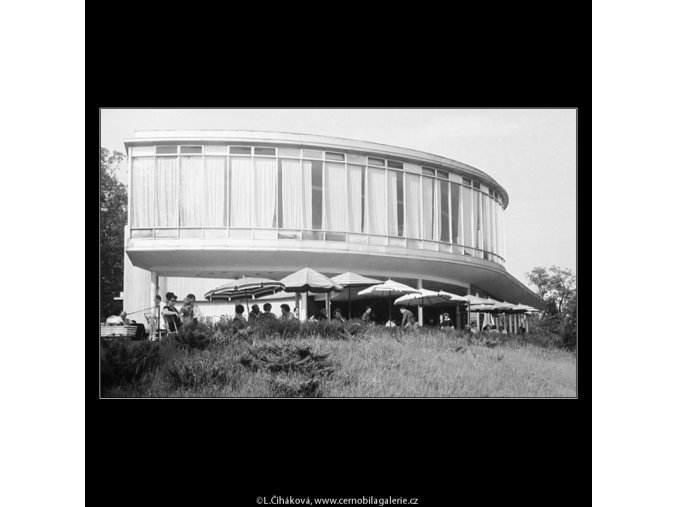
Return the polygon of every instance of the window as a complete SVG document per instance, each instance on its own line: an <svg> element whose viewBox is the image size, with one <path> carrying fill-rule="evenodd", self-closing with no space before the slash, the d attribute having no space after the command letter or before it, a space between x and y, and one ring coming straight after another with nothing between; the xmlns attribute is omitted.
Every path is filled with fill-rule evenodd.
<svg viewBox="0 0 677 507"><path fill-rule="evenodd" d="M252 227L253 223L252 216L254 189L254 179L253 162L251 158L247 157L231 157L229 176L230 177L229 188L230 197L229 201L230 209L229 214L231 227Z"/></svg>
<svg viewBox="0 0 677 507"><path fill-rule="evenodd" d="M341 153L327 152L325 152L325 156L326 160L340 161L344 161L345 159L345 155Z"/></svg>
<svg viewBox="0 0 677 507"><path fill-rule="evenodd" d="M208 155L226 155L228 152L228 147L225 145L208 145L204 146L204 153Z"/></svg>
<svg viewBox="0 0 677 507"><path fill-rule="evenodd" d="M368 165L383 167L385 167L385 160L380 158L368 157Z"/></svg>
<svg viewBox="0 0 677 507"><path fill-rule="evenodd" d="M462 189L462 212L463 234L463 245L469 247L474 247L474 243L473 239L474 235L473 221L472 190L469 188L464 186ZM471 255L471 253L466 251L466 254Z"/></svg>
<svg viewBox="0 0 677 507"><path fill-rule="evenodd" d="M152 227L153 223L153 181L154 161L153 157L135 157L132 159L131 186L130 190L131 224L131 228L144 227Z"/></svg>
<svg viewBox="0 0 677 507"><path fill-rule="evenodd" d="M254 155L275 156L276 154L276 150L275 148L263 147L255 147L254 150Z"/></svg>
<svg viewBox="0 0 677 507"><path fill-rule="evenodd" d="M464 185L471 186L472 183L470 179L464 177L462 180Z"/></svg>
<svg viewBox="0 0 677 507"><path fill-rule="evenodd" d="M350 154L351 153L347 154L347 161L350 163L358 164L362 165L366 164L366 157L362 155Z"/></svg>
<svg viewBox="0 0 677 507"><path fill-rule="evenodd" d="M303 149L303 157L306 158L310 158L321 159L322 157L322 152L317 150L315 150Z"/></svg>
<svg viewBox="0 0 677 507"><path fill-rule="evenodd" d="M206 191L205 198L205 206L204 227L223 227L226 223L226 157L205 157L205 187Z"/></svg>
<svg viewBox="0 0 677 507"><path fill-rule="evenodd" d="M440 189L440 241L445 242L449 242L449 182L438 182Z"/></svg>
<svg viewBox="0 0 677 507"><path fill-rule="evenodd" d="M277 185L277 161L272 158L254 157L254 193L253 197L254 209L254 218L253 223L254 227L263 228L272 228L276 226L276 207Z"/></svg>
<svg viewBox="0 0 677 507"><path fill-rule="evenodd" d="M433 178L422 177L422 234L421 238L425 240L436 240L436 230L437 226L436 213L435 187Z"/></svg>
<svg viewBox="0 0 677 507"><path fill-rule="evenodd" d="M388 160L387 163L388 167L391 168L398 169L402 169L404 168L404 164L401 162L400 161Z"/></svg>
<svg viewBox="0 0 677 507"><path fill-rule="evenodd" d="M300 157L301 151L300 149L296 148L285 148L282 147L278 148L278 156L296 157Z"/></svg>
<svg viewBox="0 0 677 507"><path fill-rule="evenodd" d="M420 216L421 211L420 204L420 176L406 173L405 190L406 209L405 220L405 231L408 238L420 239Z"/></svg>
<svg viewBox="0 0 677 507"><path fill-rule="evenodd" d="M458 244L462 244L462 240L460 237L460 189L460 185L456 183L451 183L451 214L452 234L451 238L453 243Z"/></svg>
<svg viewBox="0 0 677 507"><path fill-rule="evenodd" d="M183 227L200 227L202 224L202 211L204 200L204 174L202 157L190 156L182 156L180 162L179 199L179 225Z"/></svg>
<svg viewBox="0 0 677 507"><path fill-rule="evenodd" d="M160 157L156 159L156 182L155 189L156 219L155 223L157 227L178 227L178 212L177 208L178 202L178 157Z"/></svg>
<svg viewBox="0 0 677 507"><path fill-rule="evenodd" d="M365 228L365 232L372 234L387 235L386 223L387 217L387 205L385 188L386 186L386 174L384 170L380 169L368 168L367 173L365 211L366 219Z"/></svg>
<svg viewBox="0 0 677 507"><path fill-rule="evenodd" d="M290 229L310 229L312 222L312 179L311 175L313 162L290 159L280 159L279 164L281 195L281 208L278 226Z"/></svg>
<svg viewBox="0 0 677 507"><path fill-rule="evenodd" d="M435 170L430 168L424 167L422 169L423 174L426 175L435 176Z"/></svg>
<svg viewBox="0 0 677 507"><path fill-rule="evenodd" d="M356 165L348 165L348 187L347 191L348 197L348 231L359 233L363 231L364 182L364 167Z"/></svg>
<svg viewBox="0 0 677 507"><path fill-rule="evenodd" d="M177 152L177 146L156 146L156 154L176 154Z"/></svg>
<svg viewBox="0 0 677 507"><path fill-rule="evenodd" d="M472 183L473 188L478 189L478 191L481 187L480 182L473 180Z"/></svg>
<svg viewBox="0 0 677 507"><path fill-rule="evenodd" d="M202 146L181 146L181 154L202 154Z"/></svg>
<svg viewBox="0 0 677 507"><path fill-rule="evenodd" d="M241 147L231 146L230 149L230 154L243 154L250 155L251 153L251 147Z"/></svg>
<svg viewBox="0 0 677 507"><path fill-rule="evenodd" d="M326 183L325 206L326 226L327 230L340 231L346 231L348 226L348 184L346 170L346 166L343 164L326 162L325 166L326 172Z"/></svg>
<svg viewBox="0 0 677 507"><path fill-rule="evenodd" d="M316 230L321 230L323 227L323 218L322 214L323 202L323 178L322 161L312 161L312 228Z"/></svg>
<svg viewBox="0 0 677 507"><path fill-rule="evenodd" d="M404 217L403 202L403 173L396 171L388 171L387 175L388 219L388 235L393 236L403 236L404 232L404 226L403 221Z"/></svg>
<svg viewBox="0 0 677 507"><path fill-rule="evenodd" d="M440 178L445 179L449 179L449 174L447 171L437 170L437 177Z"/></svg>

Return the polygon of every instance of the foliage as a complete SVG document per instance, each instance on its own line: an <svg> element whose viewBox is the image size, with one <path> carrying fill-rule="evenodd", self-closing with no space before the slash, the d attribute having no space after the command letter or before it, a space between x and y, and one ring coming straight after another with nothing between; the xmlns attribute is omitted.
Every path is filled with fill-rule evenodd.
<svg viewBox="0 0 677 507"><path fill-rule="evenodd" d="M177 358L170 363L167 368L167 373L171 383L175 389L182 388L193 389L205 386L220 385L228 383L235 384L234 364L218 356L211 354L201 354L199 355L190 355Z"/></svg>
<svg viewBox="0 0 677 507"><path fill-rule="evenodd" d="M553 266L547 270L542 267L536 267L526 274L527 280L536 287L539 295L546 303L547 312L538 319L533 319L530 323L531 331L559 335L561 339L559 341L560 345L571 350L576 347L577 333L577 299L576 278L570 269Z"/></svg>
<svg viewBox="0 0 677 507"><path fill-rule="evenodd" d="M115 172L125 159L124 154L116 151L112 154L105 148L100 148L100 215L100 291L101 317L117 314L121 311L120 303L114 300L123 289L124 245L124 229L127 219L127 192L124 184L118 181Z"/></svg>
<svg viewBox="0 0 677 507"><path fill-rule="evenodd" d="M553 266L547 270L542 267L536 267L526 274L527 280L537 288L537 292L541 298L545 301L550 314L561 314L563 309L570 300L576 296L576 278L570 269Z"/></svg>
<svg viewBox="0 0 677 507"><path fill-rule="evenodd" d="M128 341L119 339L102 340L101 356L101 383L104 390L114 385L137 382L144 373L153 371L161 364L160 344L156 342L140 341Z"/></svg>
<svg viewBox="0 0 677 507"><path fill-rule="evenodd" d="M203 323L198 322L183 325L175 336L176 343L181 348L203 350L208 347L215 337L215 331L207 325Z"/></svg>

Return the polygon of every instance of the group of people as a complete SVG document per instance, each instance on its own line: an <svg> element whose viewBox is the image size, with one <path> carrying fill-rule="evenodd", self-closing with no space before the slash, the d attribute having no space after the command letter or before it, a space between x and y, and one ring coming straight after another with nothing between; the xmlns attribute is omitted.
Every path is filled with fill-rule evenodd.
<svg viewBox="0 0 677 507"><path fill-rule="evenodd" d="M167 292L165 296L165 305L160 311L169 331L176 331L185 325L204 321L204 314L196 303L196 298L194 294L188 294L184 299L181 308L177 307L178 297L172 292ZM240 304L236 305L233 323L237 328L242 328L260 319L290 320L299 319L299 309L294 307L293 312L288 304L280 304L281 312L279 317L272 312L272 304L264 303L262 312L257 304L253 304L247 317L244 316L245 308ZM106 321L106 325L137 325L137 338L143 338L145 331L144 325L127 318L127 313L123 311L118 315L109 317ZM398 325L405 329L414 330L422 328L411 310L400 307L401 319ZM444 312L439 317L439 328L455 329L449 313ZM361 319L364 323L374 323L375 317L372 307L368 306L362 314ZM503 326L487 325L483 327L482 332L508 334ZM310 317L309 321L313 322L327 320L327 310L323 308ZM476 321L464 326L464 334L475 334L479 332ZM347 322L340 308L336 308L333 313L332 319L342 322ZM392 314L384 326L388 327L398 327L396 320ZM161 296L155 295L155 305L158 310L163 305ZM431 325L435 326L435 321L431 320ZM524 328L520 328L520 332L525 332Z"/></svg>

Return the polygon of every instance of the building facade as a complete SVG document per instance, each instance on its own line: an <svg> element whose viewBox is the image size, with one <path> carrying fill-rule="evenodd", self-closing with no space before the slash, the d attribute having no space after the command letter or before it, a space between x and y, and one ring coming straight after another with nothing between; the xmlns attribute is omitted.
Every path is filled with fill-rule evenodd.
<svg viewBox="0 0 677 507"><path fill-rule="evenodd" d="M183 298L182 290L192 286L197 299L224 280L246 276L263 276L278 279L307 265L329 276L347 271L382 279L390 277L404 283L463 294L471 293L542 308L542 300L505 270L505 239L504 214L509 201L507 191L489 175L463 163L419 151L368 142L314 135L244 131L137 131L134 138L124 141L128 158L129 221L125 233L126 242L124 308L129 312L150 306L156 292L171 290Z"/></svg>

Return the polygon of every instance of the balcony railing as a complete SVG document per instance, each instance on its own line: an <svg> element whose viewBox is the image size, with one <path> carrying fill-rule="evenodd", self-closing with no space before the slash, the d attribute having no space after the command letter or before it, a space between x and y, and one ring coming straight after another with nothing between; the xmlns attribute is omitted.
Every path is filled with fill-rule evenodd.
<svg viewBox="0 0 677 507"><path fill-rule="evenodd" d="M265 228L205 227L156 227L152 228L130 228L130 239L208 239L249 240L280 240L333 242L362 245L394 247L417 250L444 252L481 259L504 265L505 261L503 257L489 251L457 244L438 241L364 233L342 232L323 230L309 230Z"/></svg>

